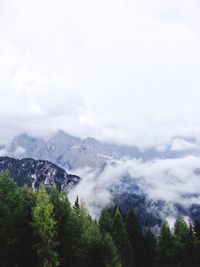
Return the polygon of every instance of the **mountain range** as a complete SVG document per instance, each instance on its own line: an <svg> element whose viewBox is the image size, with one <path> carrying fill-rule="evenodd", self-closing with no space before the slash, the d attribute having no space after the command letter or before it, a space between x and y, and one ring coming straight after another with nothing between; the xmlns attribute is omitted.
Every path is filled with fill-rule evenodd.
<svg viewBox="0 0 200 267"><path fill-rule="evenodd" d="M2 144L0 147L0 155L13 157L21 159L24 158L30 158L48 160L63 168L70 170L75 170L80 168L89 167L93 169L100 169L104 168L106 164L111 164L113 160L120 159L124 157L139 159L146 161L158 158L163 159L177 158L189 155L200 155L200 146L197 146L194 139L187 139L183 137L175 137L170 144L164 146L152 147L142 150L136 146L121 145L112 143L105 143L91 137L81 139L68 134L61 130L59 130L53 137L47 140L31 136L25 133L15 137L10 144L6 146Z"/></svg>
<svg viewBox="0 0 200 267"><path fill-rule="evenodd" d="M200 173L200 146L194 138L174 137L167 145L161 145L143 149L137 146L131 146L112 143L106 143L91 137L83 139L68 134L60 129L54 136L47 140L40 138L31 136L25 133L15 137L8 145L1 144L0 149L0 170L9 169L14 177L24 179L28 177L28 182L37 187L41 182L50 187L53 183L59 188L63 188L69 195L70 200L74 201L77 195L84 200L91 214L95 216L99 216L99 212L104 206L117 204L126 212L133 208L140 219L140 223L154 226L158 224L162 221L163 217L172 220L178 215L182 215L190 219L196 219L200 214L200 207L199 203L200 197L199 179ZM74 172L76 175L69 175L66 171Z"/></svg>

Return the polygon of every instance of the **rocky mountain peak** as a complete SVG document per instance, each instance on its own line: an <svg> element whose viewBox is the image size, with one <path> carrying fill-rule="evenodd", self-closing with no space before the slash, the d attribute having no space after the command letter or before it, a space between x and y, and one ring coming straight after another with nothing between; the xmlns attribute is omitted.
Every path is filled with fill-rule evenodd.
<svg viewBox="0 0 200 267"><path fill-rule="evenodd" d="M69 174L63 169L52 163L48 161L42 160L36 160L29 158L25 158L20 160L18 159L7 157L0 157L0 173L5 171L9 171L16 182L20 187L26 184L34 188L38 188L42 183L48 188L55 186L60 190L63 189L67 194L70 190L74 186L80 181L80 177L75 175Z"/></svg>

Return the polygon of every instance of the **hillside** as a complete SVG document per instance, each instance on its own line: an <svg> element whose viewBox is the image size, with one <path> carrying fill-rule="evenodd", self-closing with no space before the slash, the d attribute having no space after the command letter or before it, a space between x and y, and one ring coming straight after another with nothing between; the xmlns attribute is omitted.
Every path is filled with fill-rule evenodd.
<svg viewBox="0 0 200 267"><path fill-rule="evenodd" d="M42 160L37 160L26 158L19 160L14 158L6 157L0 157L0 173L7 171L9 171L12 176L16 182L20 186L27 185L35 189L36 188L43 184L48 188L55 186L59 190L63 189L65 192L69 192L80 180L79 176L69 174L63 169L48 161Z"/></svg>

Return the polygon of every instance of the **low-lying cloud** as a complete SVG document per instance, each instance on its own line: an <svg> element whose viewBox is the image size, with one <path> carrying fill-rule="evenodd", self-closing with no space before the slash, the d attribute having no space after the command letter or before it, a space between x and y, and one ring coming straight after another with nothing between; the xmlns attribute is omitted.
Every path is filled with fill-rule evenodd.
<svg viewBox="0 0 200 267"><path fill-rule="evenodd" d="M112 189L117 186L119 189L118 193L124 192L123 183L121 180L122 177L128 176L148 197L154 201L159 200L163 200L169 203L173 202L180 203L186 207L194 203L200 204L200 156L186 156L188 157L173 159L158 159L146 162L139 160L134 160L124 159L106 167L102 172L92 171L91 169L77 170L77 174L81 176L82 180L79 185L72 190L69 195L70 200L73 202L77 196L84 201L91 214L98 216L101 209L105 206L110 204L112 200Z"/></svg>

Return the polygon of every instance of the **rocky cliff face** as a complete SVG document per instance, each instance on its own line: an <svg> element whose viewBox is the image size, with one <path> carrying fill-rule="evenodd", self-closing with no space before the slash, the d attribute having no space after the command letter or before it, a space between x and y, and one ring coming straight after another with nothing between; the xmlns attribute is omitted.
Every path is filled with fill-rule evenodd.
<svg viewBox="0 0 200 267"><path fill-rule="evenodd" d="M48 188L55 186L60 190L62 189L67 193L79 182L80 178L79 176L69 174L63 169L52 163L48 161L42 160L36 160L29 158L25 158L20 160L8 157L0 157L0 173L5 171L9 171L16 182L20 187L26 184L34 188L38 188L42 183Z"/></svg>
<svg viewBox="0 0 200 267"><path fill-rule="evenodd" d="M105 165L112 158L119 158L124 154L113 146L114 145L105 144L93 138L87 138L83 140L72 136L60 130L51 139L46 141L41 139L32 137L26 134L19 135L13 139L12 143L8 146L3 155L18 158L33 158L38 160L41 159L50 161L66 169L75 169L87 167L91 167L93 169L98 169Z"/></svg>
<svg viewBox="0 0 200 267"><path fill-rule="evenodd" d="M21 159L24 158L33 158L39 160L41 159L50 161L59 166L66 169L73 170L88 167L94 169L102 169L106 165L112 163L113 160L119 159L124 157L140 159L146 161L159 158L160 159L178 158L189 155L200 155L200 148L195 144L194 140L186 140L183 138L175 138L167 145L163 147L152 147L142 151L138 147L134 146L121 145L104 143L91 137L85 139L81 139L70 135L61 130L59 130L51 139L45 140L33 137L26 134L22 134L15 137L11 143L6 147L4 146L0 147L0 156L8 156Z"/></svg>

